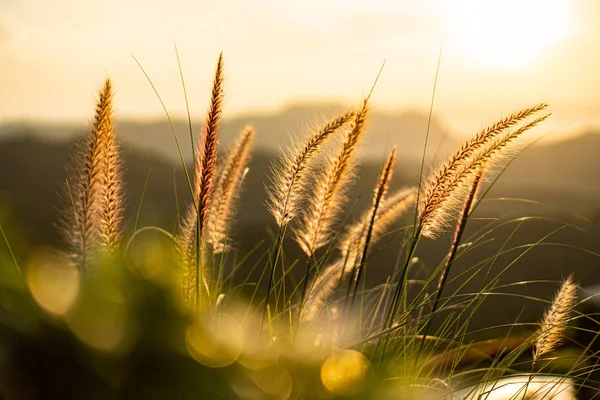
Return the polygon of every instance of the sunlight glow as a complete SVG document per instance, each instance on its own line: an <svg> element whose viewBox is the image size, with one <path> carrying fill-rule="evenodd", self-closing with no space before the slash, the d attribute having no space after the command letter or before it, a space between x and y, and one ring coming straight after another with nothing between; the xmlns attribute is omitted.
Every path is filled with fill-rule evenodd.
<svg viewBox="0 0 600 400"><path fill-rule="evenodd" d="M44 309L50 313L59 316L63 316L71 309L78 297L80 287L79 274L76 265L69 262L63 255L46 249L42 249L35 252L29 262L27 270L27 282L33 297L38 304Z"/></svg>
<svg viewBox="0 0 600 400"><path fill-rule="evenodd" d="M362 387L367 372L369 368L369 362L366 357L357 351L346 349L333 354L323 364L321 370L321 379L324 386L328 391L337 394L349 395L358 392Z"/></svg>
<svg viewBox="0 0 600 400"><path fill-rule="evenodd" d="M215 368L227 366L235 362L242 352L244 340L241 326L236 319L226 314L222 314L208 323L201 321L196 321L188 327L186 334L186 345L191 356L198 362L206 366Z"/></svg>
<svg viewBox="0 0 600 400"><path fill-rule="evenodd" d="M456 3L452 3L454 7L449 14L449 28L464 56L471 61L489 66L514 68L523 66L533 62L571 32L572 28L572 4L567 0L507 0L499 1L461 0Z"/></svg>

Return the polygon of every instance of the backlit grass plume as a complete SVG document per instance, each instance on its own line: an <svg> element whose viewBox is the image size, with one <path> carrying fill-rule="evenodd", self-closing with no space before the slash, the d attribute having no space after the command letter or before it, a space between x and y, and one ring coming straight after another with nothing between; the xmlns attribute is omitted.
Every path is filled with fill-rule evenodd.
<svg viewBox="0 0 600 400"><path fill-rule="evenodd" d="M394 147L389 156L381 172L374 192L373 203L370 214L368 218L368 222L365 226L364 241L362 248L357 252L359 253L355 263L357 273L355 274L353 269L351 277L355 277L356 275L353 295L350 310L354 303L364 268L372 236L374 224L378 213L379 208L383 202L388 190L393 174L396 158L396 148Z"/></svg>
<svg viewBox="0 0 600 400"><path fill-rule="evenodd" d="M112 103L112 84L108 78L99 93L95 116L88 134L79 137L74 163L70 170L70 177L67 182L67 191L68 203L63 211L59 225L64 234L70 253L82 271L88 270L92 257L101 250L105 255L113 255L117 250L121 235L122 203L122 193L119 152L114 130Z"/></svg>
<svg viewBox="0 0 600 400"><path fill-rule="evenodd" d="M434 173L424 182L418 204L418 227L423 235L427 237L434 237L439 231L445 227L452 218L452 212L461 204L463 196L470 187L469 183L483 164L502 155L508 145L512 143L522 134L548 117L549 115L542 116L509 133L504 131L522 120L546 108L547 104L543 103L516 113L483 130L470 140L466 142Z"/></svg>
<svg viewBox="0 0 600 400"><path fill-rule="evenodd" d="M380 240L383 235L388 231L390 226L410 208L414 201L416 190L415 188L406 188L397 191L387 197L378 210L373 226L371 242L374 243ZM365 227L372 212L371 210L367 210L357 221L346 228L337 247L341 253L343 258L351 259L349 254L363 248L365 240Z"/></svg>
<svg viewBox="0 0 600 400"><path fill-rule="evenodd" d="M204 234L213 192L214 181L217 167L218 137L222 112L223 92L223 57L221 53L218 60L207 117L199 139L200 143L195 155L192 204L188 207L188 211L180 226L180 231L176 238L175 250L181 269L183 295L185 303L191 306L199 307L200 295L203 289L208 297L208 277L203 265L203 255Z"/></svg>
<svg viewBox="0 0 600 400"><path fill-rule="evenodd" d="M268 209L274 217L279 227L284 226L297 215L307 190L310 164L319 153L322 146L329 137L350 120L353 116L352 111L340 115L330 121L313 134L297 149L290 150L282 155L282 159L272 166L272 185L268 190Z"/></svg>
<svg viewBox="0 0 600 400"><path fill-rule="evenodd" d="M301 316L302 322L309 322L315 319L322 310L324 305L341 282L344 275L354 276L354 270L356 265L358 274L355 281L355 291L360 280L361 266L368 253L369 246L378 242L389 229L390 225L399 219L414 201L414 188L403 189L386 198L388 187L391 180L395 156L395 148L391 153L382 170L374 192L373 205L356 223L347 228L338 247L342 253L342 257L324 268L311 282Z"/></svg>
<svg viewBox="0 0 600 400"><path fill-rule="evenodd" d="M579 286L570 275L562 284L559 290L556 294L549 309L545 313L540 325L537 338L533 351L533 360L534 364L542 356L555 350L562 342L567 325L577 299L577 294Z"/></svg>
<svg viewBox="0 0 600 400"><path fill-rule="evenodd" d="M368 109L367 104L367 99L365 99L361 108L355 114L351 130L349 131L340 151L336 157L328 161L327 165L322 174L315 174L315 182L314 193L307 206L307 210L302 216L300 225L296 232L296 238L302 250L311 258L316 250L326 244L332 235L332 226L335 221L337 214L344 202L346 197L347 185L354 173L356 147L364 131Z"/></svg>
<svg viewBox="0 0 600 400"><path fill-rule="evenodd" d="M235 204L240 193L242 180L245 172L249 157L250 149L254 135L254 130L249 127L245 128L240 137L228 152L216 185L207 224L208 228L207 235L207 241L212 247L213 253L221 253L229 250L228 240L230 227L235 211Z"/></svg>
<svg viewBox="0 0 600 400"><path fill-rule="evenodd" d="M223 55L218 56L208 110L197 142L192 133L193 174L188 172L171 117L169 117L192 198L174 234L158 226L136 228L129 241L124 240L122 167L113 119L111 82L107 80L101 89L90 129L81 139L67 186L68 204L60 219L72 259L37 249L21 265L0 225L0 235L8 246L0 250L0 259L11 257L20 275L14 279L7 275L0 286L2 343L17 343L1 353L9 372L1 387L19 391L24 383L42 394L50 371L37 365L69 366L58 375L83 377L79 381L90 383L90 393L152 393L189 392L189 398L216 397L293 398L473 398L481 393L493 394L490 386L530 369L527 391L536 385L534 367L552 352L562 362L551 365L569 370L557 376L594 388L599 380L593 339L577 335L582 331L592 334L598 329L581 326L567 343L568 358L555 351L565 336L577 298L578 286L570 276L562 284L534 334L521 332L521 316L512 323L491 318L493 327L473 316L501 294L523 299L520 293L499 293L503 288L522 287L530 281L504 285L502 276L542 243L564 226L529 244L529 233L518 234L524 219L489 220L463 245L461 240L483 182L507 164L523 134L547 118L544 103L517 112L478 132L417 187L390 191L397 155L395 146L384 162L367 208L350 224L340 223L358 160L356 152L370 114L370 93L355 110L335 116L309 133L271 165L267 209L278 225L272 248L264 248L264 239L251 248L245 241L261 234L254 228L245 232L243 247L231 254L230 234L255 135L253 128L245 128L224 157L217 159L223 102ZM422 236L431 238L450 225L455 227L446 256L436 247L418 248ZM380 247L393 240L395 255L378 254ZM477 259L496 244L500 245L491 258ZM460 256L464 268L457 274L450 268ZM583 347L581 357L570 357L573 344ZM140 377L149 370L159 386ZM296 242L284 241L291 224ZM409 224L396 223L410 208ZM166 259L172 250L177 260ZM458 284L451 294L449 282ZM176 306L179 298L187 309ZM498 333L506 338L487 338Z"/></svg>
<svg viewBox="0 0 600 400"><path fill-rule="evenodd" d="M218 137L222 112L223 90L223 56L221 54L218 60L216 72L211 95L210 105L204 128L201 136L199 149L196 155L196 159L194 175L194 200L197 204L198 213L199 237L202 238L207 220L214 183L217 165L218 143Z"/></svg>
<svg viewBox="0 0 600 400"><path fill-rule="evenodd" d="M102 194L100 241L101 246L105 251L107 255L111 257L115 255L119 248L122 236L123 202L122 167L119 149L119 145L115 133L112 115L108 115L106 124L104 153ZM107 81L107 85L110 86L110 81Z"/></svg>

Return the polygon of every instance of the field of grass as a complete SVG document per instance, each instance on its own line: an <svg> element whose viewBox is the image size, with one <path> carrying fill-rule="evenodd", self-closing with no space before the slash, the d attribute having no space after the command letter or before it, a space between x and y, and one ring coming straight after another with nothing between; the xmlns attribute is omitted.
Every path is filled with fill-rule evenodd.
<svg viewBox="0 0 600 400"><path fill-rule="evenodd" d="M542 103L513 113L467 139L447 160L429 169L422 166L418 185L390 191L396 163L396 148L392 149L382 167L369 206L355 221L348 217L350 189L359 167L357 148L368 136L371 91L355 108L332 118L284 148L264 181L275 230L261 255L235 253L236 216L245 210L237 205L243 190L254 134L252 127L245 128L223 158L219 156L219 129L223 111L223 57L219 56L208 111L198 140L189 132L194 150L193 167L188 170L182 153L181 160L192 200L171 231L134 222L133 229L124 230L123 215L127 190L123 182L123 163L113 115L113 91L110 79L101 88L89 131L80 138L63 192L64 207L58 213L57 227L65 245L61 249L39 248L23 260L12 255L10 238L3 234L7 247L0 288L0 394L7 399L62 398L101 398L322 399L345 398L368 399L507 399L592 398L597 393L597 325L591 312L583 311L589 300L580 295L576 276L565 277L552 300L511 293L511 288L535 284L531 282L500 283L500 275L545 239L515 248L506 245L450 279L454 262L492 239L504 222L494 220L466 238L464 234L473 212L510 161L531 144L522 135L548 118L549 105ZM504 296L543 303L546 311L535 325L518 323L474 329L470 323L488 298ZM424 269L419 261L420 241L437 239L444 232L452 234L447 253L434 268ZM386 260L392 273L374 287L365 277L380 266L371 259L383 245L396 248L396 258ZM484 283L476 292L448 290L484 276ZM288 249L293 246L302 250L303 257L290 259ZM177 149L184 138L173 131ZM500 274L490 271L503 262ZM504 332L489 340L495 330Z"/></svg>

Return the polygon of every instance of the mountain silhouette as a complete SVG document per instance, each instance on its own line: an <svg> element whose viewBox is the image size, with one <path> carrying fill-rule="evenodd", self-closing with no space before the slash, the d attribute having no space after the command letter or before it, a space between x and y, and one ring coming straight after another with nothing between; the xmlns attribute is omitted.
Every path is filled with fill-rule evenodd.
<svg viewBox="0 0 600 400"><path fill-rule="evenodd" d="M221 132L222 143L229 143L249 124L256 129L255 146L259 151L276 152L294 138L299 138L340 113L351 109L340 105L325 105L301 104L291 106L278 112L267 114L250 114L224 120ZM367 135L360 153L368 158L382 160L393 145L397 144L399 157L412 160L420 160L428 124L428 115L418 111L388 112L379 112L375 110L371 113L367 127ZM126 120L117 121L118 136L131 147L156 154L178 162L180 157L169 121L164 116L155 121L145 122ZM0 125L0 138L28 135L47 140L70 140L75 133L87 130L86 124L15 122L8 124ZM438 154L446 154L456 146L455 140L448 135L449 129L434 117L431 123L429 135L429 146ZM187 120L175 119L173 123L183 155L189 161L192 153L191 148L190 131ZM193 119L192 133L196 136L200 131L200 121Z"/></svg>

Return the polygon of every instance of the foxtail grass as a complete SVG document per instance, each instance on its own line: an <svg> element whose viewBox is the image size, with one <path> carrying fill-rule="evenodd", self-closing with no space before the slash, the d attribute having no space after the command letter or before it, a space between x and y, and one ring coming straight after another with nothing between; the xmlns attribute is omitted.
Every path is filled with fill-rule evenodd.
<svg viewBox="0 0 600 400"><path fill-rule="evenodd" d="M309 188L311 173L311 164L318 155L323 145L329 137L355 116L353 112L347 112L331 120L315 133L309 136L305 143L298 145L298 150L294 151L292 156L284 154L283 159L272 166L273 175L271 179L272 185L267 191L269 200L268 208L278 224L278 231L272 256L266 294L265 305L263 313L263 322L266 315L276 270L288 224L298 213L306 198L306 193ZM309 260L307 271L311 268Z"/></svg>
<svg viewBox="0 0 600 400"><path fill-rule="evenodd" d="M469 184L485 162L495 156L501 156L506 147L528 130L546 119L549 115L538 118L518 129L507 134L502 134L506 129L533 114L546 108L548 106L542 103L506 118L479 133L472 139L462 145L456 153L433 174L426 180L424 189L422 190L423 196L419 199L418 216L418 224L424 236L434 238L447 224L461 199L469 188Z"/></svg>
<svg viewBox="0 0 600 400"><path fill-rule="evenodd" d="M323 305L327 304L335 290L342 281L346 272L349 268L349 261L355 262L358 258L360 251L366 247L366 229L372 210L369 210L353 224L346 228L338 247L342 257L327 265L312 281L308 286L308 293L301 317L302 322L311 322L319 315L322 310ZM371 245L375 244L383 238L393 224L398 221L413 204L415 195L415 188L398 190L388 197L382 206L378 208L378 213L372 225Z"/></svg>
<svg viewBox="0 0 600 400"><path fill-rule="evenodd" d="M348 133L340 151L336 157L329 160L327 166L321 174L315 174L315 181L314 194L308 203L306 212L302 216L300 225L296 232L296 239L306 254L311 258L317 249L327 244L332 235L332 227L340 210L346 199L347 185L353 176L356 162L355 155L357 145L364 132L365 124L368 111L367 99L365 99L361 108L355 113L351 129Z"/></svg>
<svg viewBox="0 0 600 400"><path fill-rule="evenodd" d="M88 272L94 257L100 255L113 256L117 251L121 238L121 228L123 208L122 201L123 192L119 149L114 129L112 102L113 98L111 81L107 79L99 93L95 115L88 134L79 137L73 164L70 169L70 176L66 184L66 204L63 212L59 214L60 219L59 226L65 238L69 254L73 257L81 272Z"/></svg>
<svg viewBox="0 0 600 400"><path fill-rule="evenodd" d="M217 168L218 139L222 112L223 94L223 55L221 54L218 60L207 116L199 140L199 144L195 155L192 204L189 205L187 213L181 223L179 234L176 238L176 255L181 267L182 290L185 303L192 308L197 309L201 308L201 300L210 298L209 283L209 278L205 268L204 237L211 202L213 194L214 181Z"/></svg>
<svg viewBox="0 0 600 400"><path fill-rule="evenodd" d="M353 112L346 112L331 120L307 138L304 143L296 145L297 149L291 149L282 154L282 158L272 165L272 186L267 188L268 196L268 208L280 228L297 216L305 200L310 181L310 170L311 164L319 154L327 139L345 124L354 116Z"/></svg>
<svg viewBox="0 0 600 400"><path fill-rule="evenodd" d="M539 331L534 345L533 356L533 364L535 369L535 364L539 361L542 356L553 351L562 343L567 326L573 312L573 308L577 300L579 286L574 280L571 274L563 283L553 299L550 307L545 313L540 325Z"/></svg>
<svg viewBox="0 0 600 400"><path fill-rule="evenodd" d="M510 153L510 145L515 143L524 133L546 119L549 113L537 118L509 132L505 132L506 129L514 126L525 119L543 110L548 106L544 102L505 118L478 133L471 139L467 141L444 163L426 179L422 183L423 187L418 192L422 195L417 201L417 216L413 236L406 253L406 260L395 285L395 289L385 319L384 329L390 328L398 310L410 262L414 255L421 236L429 238L434 238L449 225L448 221L454 219L458 209L467 214L471 206L472 200L479 182L481 172L488 162L497 162ZM459 221L458 226L462 235L463 226ZM439 292L443 289L443 285L437 289L439 302ZM442 274L448 274L448 268L444 268ZM387 341L382 348L384 352L387 345ZM448 259L453 260L453 255Z"/></svg>
<svg viewBox="0 0 600 400"><path fill-rule="evenodd" d="M229 239L229 229L231 224L235 217L236 202L239 197L241 189L241 184L249 161L250 149L254 136L254 130L250 127L246 127L237 141L228 152L220 174L218 178L209 215L207 224L208 228L207 241L211 246L214 254L222 253L230 250Z"/></svg>
<svg viewBox="0 0 600 400"><path fill-rule="evenodd" d="M368 223L365 227L364 243L360 257L355 264L356 271L353 270L351 277L355 279L354 287L351 299L349 312L352 312L353 307L363 273L365 264L367 258L369 247L372 237L376 218L381 205L385 200L393 174L396 158L396 148L394 147L389 156L380 174L379 179L374 191L373 202Z"/></svg>
<svg viewBox="0 0 600 400"><path fill-rule="evenodd" d="M249 255L233 261L233 272L223 281L223 264L213 273L215 256L220 253L221 263L237 257L229 231L235 222L242 183L247 172L254 129L246 127L222 160L218 155L221 118L223 111L223 56L217 63L207 115L194 150L193 180L188 178L192 198L175 234L172 238L181 298L196 323L206 317L213 322L229 318L244 287L254 286L254 292L240 324L228 320L233 330L258 329L258 338L252 351L274 352L281 368L302 340L311 340L310 353L328 352L318 361L319 368L339 361L338 354L348 354L374 370L391 383L398 374L398 385L413 388L421 384L450 395L463 377L458 369L482 356L495 362L490 368L465 372L481 375L483 387L489 387L486 381L511 372L526 349L533 347L533 367L562 343L579 288L572 277L565 280L533 336L469 343L468 321L460 322L467 308L479 306L482 297L494 295L495 281L488 282L479 294L453 294L444 302L441 296L447 285L454 261L462 254L461 241L486 177L493 176L518 147L524 133L547 118L545 102L516 112L473 135L416 187L391 190L397 154L395 146L382 166L369 206L352 223L342 223L342 213L349 200L348 192L358 166L357 151L366 129L370 106L368 95L357 110L339 114L282 153L281 159L272 164L267 207L275 222L277 234L271 251L263 255L240 285L233 287L232 276ZM81 272L89 272L97 256L117 258L123 239L123 187L122 168L112 115L112 87L108 79L100 93L90 133L82 137L72 174L67 184L69 204L60 221L68 247ZM366 276L376 266L371 258L385 239L400 239L399 262L382 285L368 288ZM415 262L420 239L434 239L453 226L449 253L432 272L419 270L421 263ZM290 263L282 254L288 226L303 256ZM207 337L200 335L189 354L202 362L214 348L204 354ZM451 313L434 334L429 332L432 319L442 311ZM242 344L250 337L242 331L236 358L252 358ZM396 222L413 210L415 223L401 228ZM268 281L265 294L254 302L264 275ZM250 275L264 263L258 283L250 282ZM186 330L186 347L190 350L189 336L200 327ZM492 263L505 252L504 246L494 258L482 261ZM479 264L462 275L477 275ZM270 334L267 342L260 340L264 329ZM298 265L305 263L307 268L296 275ZM297 285L286 294L287 282ZM238 363L240 370L251 364ZM411 288L420 288L416 297ZM415 274L431 274L423 279ZM360 309L354 309L359 297Z"/></svg>

